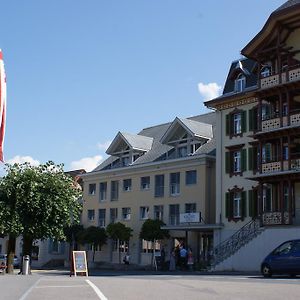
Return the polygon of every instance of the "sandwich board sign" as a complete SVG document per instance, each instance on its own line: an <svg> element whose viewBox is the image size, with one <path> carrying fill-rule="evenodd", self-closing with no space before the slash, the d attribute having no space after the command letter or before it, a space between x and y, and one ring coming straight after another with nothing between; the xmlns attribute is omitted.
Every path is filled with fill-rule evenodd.
<svg viewBox="0 0 300 300"><path fill-rule="evenodd" d="M78 275L76 274L79 273L85 273L86 276L88 276L88 270L87 265L86 252L84 251L74 251L72 252L73 256L73 264L74 276Z"/></svg>

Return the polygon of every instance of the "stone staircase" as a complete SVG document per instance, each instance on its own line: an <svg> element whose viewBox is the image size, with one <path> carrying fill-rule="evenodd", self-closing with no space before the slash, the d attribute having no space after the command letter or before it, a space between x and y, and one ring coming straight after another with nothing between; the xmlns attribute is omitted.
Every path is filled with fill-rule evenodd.
<svg viewBox="0 0 300 300"><path fill-rule="evenodd" d="M218 245L213 249L213 258L211 264L212 267L214 267L237 252L239 251L239 249L261 234L264 230L259 219L254 219L249 222L236 232L230 237Z"/></svg>

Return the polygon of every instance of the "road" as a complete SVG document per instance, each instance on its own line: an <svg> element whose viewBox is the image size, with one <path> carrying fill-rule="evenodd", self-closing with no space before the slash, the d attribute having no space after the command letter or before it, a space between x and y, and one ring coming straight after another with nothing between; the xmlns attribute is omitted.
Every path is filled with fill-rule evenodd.
<svg viewBox="0 0 300 300"><path fill-rule="evenodd" d="M93 300L128 300L154 299L157 300L181 300L185 299L192 300L206 299L213 300L227 300L244 299L267 300L265 299L280 300L299 299L300 291L300 277L293 278L281 277L266 279L259 276L206 275L182 275L179 273L172 275L168 274L164 275L147 275L146 273L136 274L117 273L99 274L96 276L70 278L66 273L60 273L42 272L27 276L22 276L10 275L0 276L0 284L1 288L0 299L11 300L46 300L50 299L77 300L82 300L86 299Z"/></svg>

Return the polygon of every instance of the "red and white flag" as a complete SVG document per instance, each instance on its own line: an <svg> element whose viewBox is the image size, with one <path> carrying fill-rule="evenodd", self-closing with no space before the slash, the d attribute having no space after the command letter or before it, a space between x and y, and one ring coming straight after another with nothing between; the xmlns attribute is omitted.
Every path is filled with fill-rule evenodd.
<svg viewBox="0 0 300 300"><path fill-rule="evenodd" d="M3 151L4 140L5 132L6 111L6 79L4 67L3 57L1 49L0 50L0 161L4 162Z"/></svg>

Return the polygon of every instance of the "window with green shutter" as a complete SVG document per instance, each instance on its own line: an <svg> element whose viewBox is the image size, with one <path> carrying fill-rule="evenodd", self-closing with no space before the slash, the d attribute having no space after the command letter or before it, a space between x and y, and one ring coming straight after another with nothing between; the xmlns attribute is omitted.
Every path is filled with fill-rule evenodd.
<svg viewBox="0 0 300 300"><path fill-rule="evenodd" d="M236 221L234 222L241 220L242 220L242 222L247 215L247 213L246 192L239 188L235 187L233 189L229 190L230 191L225 194L225 215L229 222L230 221Z"/></svg>
<svg viewBox="0 0 300 300"><path fill-rule="evenodd" d="M258 193L257 189L253 189L248 191L248 207L249 216L253 218L254 218L258 216Z"/></svg>
<svg viewBox="0 0 300 300"><path fill-rule="evenodd" d="M249 131L257 131L258 127L258 109L257 107L253 107L253 108L249 110L248 114L249 120Z"/></svg>
<svg viewBox="0 0 300 300"><path fill-rule="evenodd" d="M242 171L246 171L247 169L247 153L246 155L247 150L246 149L242 149L241 154L241 169Z"/></svg>
<svg viewBox="0 0 300 300"><path fill-rule="evenodd" d="M241 219L244 219L247 215L247 210L246 195L246 191L243 191L241 194Z"/></svg>
<svg viewBox="0 0 300 300"><path fill-rule="evenodd" d="M236 108L233 111L226 115L226 122L225 127L226 135L230 136L230 138L234 136L242 136L245 131L246 133L247 129L247 111L241 110L240 110Z"/></svg>
<svg viewBox="0 0 300 300"><path fill-rule="evenodd" d="M229 152L225 152L225 170L227 174L230 173L231 173L231 158L230 160L231 156L231 153Z"/></svg>
<svg viewBox="0 0 300 300"><path fill-rule="evenodd" d="M227 219L231 218L232 214L232 210L231 199L230 194L232 193L228 192L224 195L226 196L225 209L225 214L226 218L229 218Z"/></svg>
<svg viewBox="0 0 300 300"><path fill-rule="evenodd" d="M243 133L247 131L247 113L246 111L242 111L241 114L241 132Z"/></svg>

